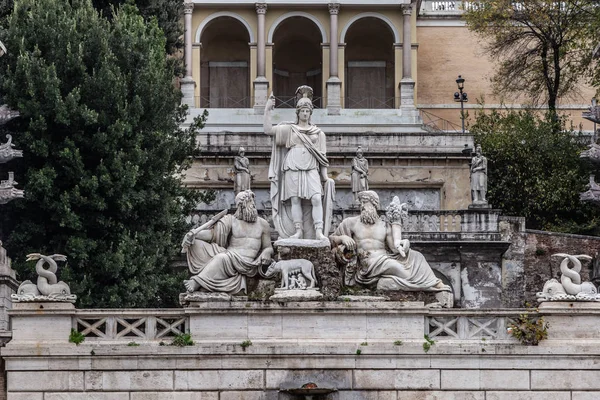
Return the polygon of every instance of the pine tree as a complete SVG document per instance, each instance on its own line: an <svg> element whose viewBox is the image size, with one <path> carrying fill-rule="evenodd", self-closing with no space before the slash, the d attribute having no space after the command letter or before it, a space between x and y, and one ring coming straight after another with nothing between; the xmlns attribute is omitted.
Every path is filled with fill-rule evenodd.
<svg viewBox="0 0 600 400"><path fill-rule="evenodd" d="M9 204L3 217L8 239L6 243L22 280L30 278L31 266L23 263L24 255L30 252L66 254L69 261L61 276L79 297L79 307L152 307L174 305L182 277L173 272L169 264L178 251L185 224L183 218L196 203L198 196L182 186L180 173L188 166L195 149L195 137L205 118L198 119L188 130L179 129L186 110L179 107L180 93L173 85L174 68L165 51L165 38L155 19L145 21L133 4L121 5L110 20L100 16L89 0L17 0L8 21L4 42L9 51L2 61L1 87L8 105L22 113L11 128L16 131L15 140L24 151L20 181L27 194L26 200Z"/></svg>

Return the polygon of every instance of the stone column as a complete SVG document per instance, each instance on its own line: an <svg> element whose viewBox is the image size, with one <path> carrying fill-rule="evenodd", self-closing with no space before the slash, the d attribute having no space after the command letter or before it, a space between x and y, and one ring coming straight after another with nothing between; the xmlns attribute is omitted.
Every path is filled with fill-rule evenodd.
<svg viewBox="0 0 600 400"><path fill-rule="evenodd" d="M402 62L403 70L400 85L401 107L404 108L415 108L414 95L414 91L415 83L412 77L412 39L411 35L412 31L412 20L413 4L402 5L403 21L403 33L402 56Z"/></svg>
<svg viewBox="0 0 600 400"><path fill-rule="evenodd" d="M263 114L268 94L269 83L266 77L266 50L265 27L265 18L267 10L267 3L256 3L255 5L257 16L257 76L254 82L254 108L256 114Z"/></svg>
<svg viewBox="0 0 600 400"><path fill-rule="evenodd" d="M195 101L195 88L196 84L192 76L193 71L192 54L192 15L194 4L191 0L186 0L184 4L184 21L185 33L184 37L185 47L184 53L185 59L186 75L180 81L181 90L183 94L182 103L187 105L191 108L196 106Z"/></svg>
<svg viewBox="0 0 600 400"><path fill-rule="evenodd" d="M328 5L330 16L330 35L329 58L329 78L327 82L327 110L329 115L339 115L341 111L341 85L342 83L338 75L338 16L340 7L340 3L329 3Z"/></svg>

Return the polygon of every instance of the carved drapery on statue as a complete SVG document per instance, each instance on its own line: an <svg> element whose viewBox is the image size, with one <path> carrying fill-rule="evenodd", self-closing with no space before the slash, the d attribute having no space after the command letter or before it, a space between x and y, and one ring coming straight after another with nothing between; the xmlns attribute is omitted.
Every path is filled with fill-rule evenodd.
<svg viewBox="0 0 600 400"><path fill-rule="evenodd" d="M279 124L273 128L275 134L272 155L269 170L269 179L272 183L270 192L274 225L281 238L288 238L295 233L294 222L292 218L290 198L296 196L307 200L316 194L323 195L323 232L329 232L335 192L334 180L327 178L324 189L322 189L319 169L329 165L326 155L326 141L325 134L313 124L307 129L301 129L296 124ZM314 223L311 212L311 207L304 207L303 228L306 237L315 237Z"/></svg>
<svg viewBox="0 0 600 400"><path fill-rule="evenodd" d="M190 279L194 280L201 287L208 291L235 294L246 290L246 276L255 276L261 264L260 258L254 259L240 255L236 251L226 248L235 217L231 215L227 215L217 221L212 229L213 235L210 243L200 240L195 240L186 251L189 269L193 275Z"/></svg>
<svg viewBox="0 0 600 400"><path fill-rule="evenodd" d="M384 278L393 281L394 287L386 287L380 288L386 290L423 291L448 291L449 288L442 286L435 287L441 282L434 274L431 268L421 253L410 249L404 258L399 253L389 253L373 256L367 253L362 253L359 248L358 254L358 258L354 273L353 279L348 279L347 283L353 280L357 283L362 285L369 286L374 285ZM334 234L336 236L344 235L350 237L354 237L352 228L356 221L360 217L352 217L346 219L339 225ZM402 265L402 277L391 272L397 270L398 263ZM391 235L391 228L388 223L387 230L389 235ZM380 224L387 224L381 220Z"/></svg>

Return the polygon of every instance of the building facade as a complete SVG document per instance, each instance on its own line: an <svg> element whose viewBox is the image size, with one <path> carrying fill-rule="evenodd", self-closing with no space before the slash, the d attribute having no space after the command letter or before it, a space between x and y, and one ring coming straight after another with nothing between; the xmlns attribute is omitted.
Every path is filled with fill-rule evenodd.
<svg viewBox="0 0 600 400"><path fill-rule="evenodd" d="M199 138L202 155L187 176L187 183L193 187L218 189L217 202L211 206L216 209L232 203L233 157L241 146L245 147L252 166L252 186L267 208L268 177L267 172L271 142L262 132L262 115L268 95L272 92L276 98L275 122L294 120L295 89L306 84L313 88L315 109L312 120L327 134L331 177L337 181L339 210L350 207L350 162L360 144L371 163L370 186L381 193L385 199L397 194L416 209L464 210L470 203L468 149L473 147L472 137L461 129L461 104L454 101L457 75L463 76L470 101L464 105L471 116L480 108L521 107L520 99L499 99L491 94L490 78L494 70L492 62L484 56L482 44L466 27L460 15L467 1L389 0L290 0L272 1L228 0L194 0L186 3L185 14L186 42L185 55L187 70L181 85L185 103L191 107L190 119L207 109L210 114L205 128ZM591 131L593 124L580 118L593 95L592 90L584 88L579 94L560 104L560 111L571 115L574 126Z"/></svg>

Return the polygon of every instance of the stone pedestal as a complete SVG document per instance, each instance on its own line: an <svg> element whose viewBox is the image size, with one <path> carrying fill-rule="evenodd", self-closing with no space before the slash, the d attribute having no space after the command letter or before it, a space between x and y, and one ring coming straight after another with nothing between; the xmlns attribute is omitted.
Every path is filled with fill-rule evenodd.
<svg viewBox="0 0 600 400"><path fill-rule="evenodd" d="M415 108L414 96L415 82L412 78L403 78L400 83L400 108Z"/></svg>
<svg viewBox="0 0 600 400"><path fill-rule="evenodd" d="M6 346L17 345L23 342L68 344L71 330L73 326L72 318L76 311L73 304L66 302L27 302L25 303L14 303L13 308L9 313L11 318L12 332L12 339Z"/></svg>
<svg viewBox="0 0 600 400"><path fill-rule="evenodd" d="M341 111L341 80L337 77L331 77L327 82L327 115L340 115Z"/></svg>
<svg viewBox="0 0 600 400"><path fill-rule="evenodd" d="M269 83L267 79L263 77L257 77L253 83L254 85L254 110L256 115L262 115L264 112L266 103L268 96Z"/></svg>
<svg viewBox="0 0 600 400"><path fill-rule="evenodd" d="M196 108L195 99L195 88L196 84L193 78L186 76L180 80L180 88L183 95L182 100L182 104L188 105L189 108Z"/></svg>
<svg viewBox="0 0 600 400"><path fill-rule="evenodd" d="M475 202L468 206L468 209L473 209L477 210L484 209L492 209L492 206L487 202Z"/></svg>
<svg viewBox="0 0 600 400"><path fill-rule="evenodd" d="M297 259L305 259L313 263L317 280L317 285L320 289L324 300L335 300L341 292L342 279L340 270L336 264L333 256L329 241L324 241L300 239L281 239L274 243L275 252L278 252L282 260Z"/></svg>
<svg viewBox="0 0 600 400"><path fill-rule="evenodd" d="M323 296L318 289L314 288L315 289L301 289L303 290L295 289L275 289L275 294L269 298L271 301L287 303L288 302L314 301L318 301L322 300Z"/></svg>
<svg viewBox="0 0 600 400"><path fill-rule="evenodd" d="M549 325L548 332L548 340L540 342L540 345L555 345L567 341L585 340L587 342L591 341L600 342L600 332L598 328L598 317L600 314L600 302L545 302L538 305L539 313Z"/></svg>

